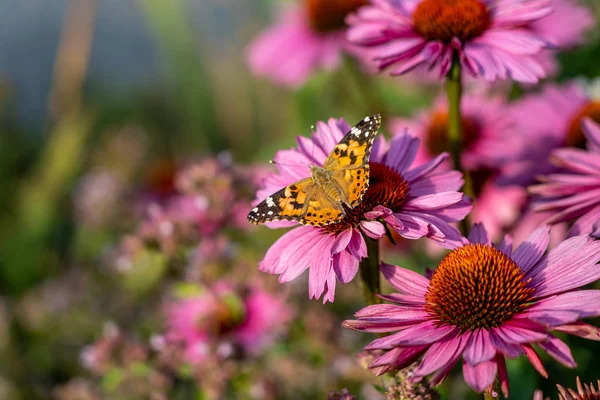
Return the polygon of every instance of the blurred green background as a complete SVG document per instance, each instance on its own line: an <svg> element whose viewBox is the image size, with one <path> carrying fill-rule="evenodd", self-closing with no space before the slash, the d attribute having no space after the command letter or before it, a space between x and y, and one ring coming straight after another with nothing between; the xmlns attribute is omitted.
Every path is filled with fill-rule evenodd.
<svg viewBox="0 0 600 400"><path fill-rule="evenodd" d="M265 162L278 150L292 145L294 135L307 135L315 121L340 116L351 122L373 112L385 111L386 115L409 115L416 109L427 106L440 88L403 85L385 77L360 77L350 61L336 72L320 74L298 91L290 91L251 77L244 63L245 46L271 21L273 1L213 0L13 0L0 2L0 143L0 399L53 398L52 388L85 373L79 363L80 349L96 338L112 312L135 309L136 299L112 297L115 287L100 266L106 250L133 226L130 220L120 224L118 210L99 228L82 223L74 200L86 172L131 162L126 172L129 192L161 184L161 168L192 158L229 150L236 163ZM597 343L568 338L581 369L569 371L553 362L546 363L551 379L544 382L523 359L509 364L514 399L539 387L552 394L556 381L572 386L578 373L587 382L600 377L597 359L600 347ZM562 71L558 79L600 77L600 41L596 32L587 45L561 55ZM342 320L355 310L328 306ZM265 249L275 236L271 232L262 244ZM95 301L100 296L108 303L99 308ZM452 395L452 386L444 387L450 398L461 398ZM598 10L597 0L588 0L588 4Z"/></svg>

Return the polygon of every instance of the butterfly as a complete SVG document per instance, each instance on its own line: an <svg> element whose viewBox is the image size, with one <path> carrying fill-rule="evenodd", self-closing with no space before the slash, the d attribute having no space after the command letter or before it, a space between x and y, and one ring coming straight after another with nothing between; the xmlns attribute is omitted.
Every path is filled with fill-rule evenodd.
<svg viewBox="0 0 600 400"><path fill-rule="evenodd" d="M381 114L366 117L347 132L329 154L323 166L309 165L311 177L300 180L283 188L269 196L248 213L248 221L254 224L260 224L275 220L289 220L296 221L303 225L309 225L321 227L341 221L346 214L344 205L351 209L357 206L361 201L369 185L369 158L375 137L381 124Z"/></svg>

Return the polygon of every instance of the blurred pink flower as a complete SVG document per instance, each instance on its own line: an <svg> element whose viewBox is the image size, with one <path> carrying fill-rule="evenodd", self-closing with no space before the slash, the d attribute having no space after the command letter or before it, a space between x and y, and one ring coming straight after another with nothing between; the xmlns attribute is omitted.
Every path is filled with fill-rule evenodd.
<svg viewBox="0 0 600 400"><path fill-rule="evenodd" d="M474 190L478 199L474 204L471 216L474 222L483 222L493 238L497 238L518 218L521 208L525 204L527 195L524 186L501 187L496 182L496 167L514 155L514 147L507 143L506 136L512 136L515 121L507 114L508 106L502 96L488 97L478 92L464 95L462 108L464 139L464 151L461 159L464 167L470 171ZM407 128L424 144L420 147L415 160L416 165L429 161L444 151L448 150L447 134L448 120L448 109L446 96L440 96L435 100L432 108L421 112L413 119L397 118L392 121L391 128L393 132L399 132Z"/></svg>
<svg viewBox="0 0 600 400"><path fill-rule="evenodd" d="M268 77L278 83L292 87L300 86L319 70L333 70L340 65L341 57L344 52L351 52L351 46L344 37L345 28L344 19L347 14L368 3L368 0L304 0L302 4L290 5L281 11L279 18L279 22L262 33L251 43L247 50L247 62L250 68L255 75Z"/></svg>
<svg viewBox="0 0 600 400"><path fill-rule="evenodd" d="M281 299L268 293L256 285L242 291L237 291L228 283L221 281L197 295L181 299L170 304L166 311L167 331L165 337L168 343L179 343L183 345L185 361L196 364L220 352L220 356L227 356L229 352L223 349L238 345L246 354L255 355L271 344L291 317L291 310Z"/></svg>
<svg viewBox="0 0 600 400"><path fill-rule="evenodd" d="M580 5L577 0L553 0L552 5L553 11L545 17L536 20L530 23L529 27L540 36L548 40L554 45L562 49L567 49L582 44L585 32L594 27L595 21L593 13L586 7Z"/></svg>
<svg viewBox="0 0 600 400"><path fill-rule="evenodd" d="M309 268L309 297L319 299L323 294L323 302L334 301L336 281L347 284L356 276L361 258L367 257L367 247L363 234L375 239L381 238L385 233L384 222L401 236L408 239L429 238L444 247L453 247L465 240L451 223L461 220L471 209L470 203L459 190L463 183L461 173L442 167L448 155L443 153L431 161L415 168L413 162L419 148L419 140L405 133L395 136L387 150L383 137L379 136L374 143L370 159L370 185L361 203L353 209L347 211L343 221L322 227L301 226L286 233L270 247L260 265L262 271L280 275L279 282L290 282ZM310 176L309 165L323 165L328 154L351 127L343 120L330 119L328 123L318 122L313 138L297 137L298 148L276 152L275 159L279 172L268 177L256 197L261 200L284 187L300 179ZM266 224L273 227L283 227L295 224L286 221Z"/></svg>
<svg viewBox="0 0 600 400"><path fill-rule="evenodd" d="M512 104L510 112L511 118L517 121L515 128L507 139L513 143L511 147L515 152L513 159L503 167L500 182L506 184L528 185L533 183L537 175L549 173L556 169L548 161L549 154L555 149L561 147L572 147L585 148L586 139L581 128L581 119L589 117L600 123L600 102L590 98L579 85L572 82L560 86L554 84L546 85L540 93L528 95Z"/></svg>
<svg viewBox="0 0 600 400"><path fill-rule="evenodd" d="M541 37L526 26L552 12L551 0L531 0L524 2L516 2L512 0L408 0L404 1L384 0L374 0L372 6L363 7L346 19L350 26L347 37L350 42L370 48L369 52L377 63L380 71L392 66L391 75L397 75L405 73L419 66L437 69L441 78L450 70L454 51L458 54L462 66L471 76L482 77L489 81L512 79L518 81L535 83L547 73L535 57L550 44L547 38Z"/></svg>
<svg viewBox="0 0 600 400"><path fill-rule="evenodd" d="M541 54L537 57L540 62L549 72L554 73L557 71L558 67L555 57L558 50L570 49L581 44L584 40L586 32L592 29L595 25L595 19L592 12L587 8L578 4L576 0L553 0L552 4L553 10L550 14L542 18L536 20L529 24L529 28L539 36L549 41L555 49L549 50L543 50Z"/></svg>
<svg viewBox="0 0 600 400"><path fill-rule="evenodd" d="M366 307L356 314L357 320L344 321L343 326L352 329L370 332L395 332L370 343L365 349L387 351L368 366L380 375L391 370L402 369L421 359L414 373L415 379L433 374L431 382L436 385L442 382L462 356L463 375L468 385L479 393L492 384L498 375L504 395L508 397L508 379L505 362L506 357L513 358L525 354L536 370L543 376L548 376L533 345L538 346L563 365L574 369L576 364L567 345L551 333L557 331L596 340L600 339L600 330L579 320L600 315L600 290L579 290L583 286L599 279L600 243L587 235L569 238L545 255L549 237L549 228L545 226L538 229L524 242L513 251L509 235L497 246L492 245L484 228L475 224L469 237L469 243L456 248L442 260L429 279L403 267L381 264L381 271L393 287L400 292L380 297L396 304L383 304Z"/></svg>
<svg viewBox="0 0 600 400"><path fill-rule="evenodd" d="M566 221L576 220L569 232L569 236L586 234L590 234L596 229L600 229L600 126L587 117L582 123L584 132L588 140L588 149L565 148L554 150L551 155L550 162L559 169L555 172L538 178L542 183L529 187L529 191L533 194L538 196L533 210L551 212L551 216L544 222L551 224Z"/></svg>
<svg viewBox="0 0 600 400"><path fill-rule="evenodd" d="M516 121L507 114L508 106L502 96L489 97L481 93L470 93L464 95L461 103L462 123L464 133L462 160L463 166L467 169L471 170L483 167L493 167L511 155L513 149L505 149L506 137L514 127ZM434 158L444 151L448 151L447 131L448 121L448 110L447 99L445 95L440 95L434 101L432 108L422 111L413 118L396 118L392 120L390 126L393 132L401 132L406 128L422 142L415 159L415 163L419 165Z"/></svg>

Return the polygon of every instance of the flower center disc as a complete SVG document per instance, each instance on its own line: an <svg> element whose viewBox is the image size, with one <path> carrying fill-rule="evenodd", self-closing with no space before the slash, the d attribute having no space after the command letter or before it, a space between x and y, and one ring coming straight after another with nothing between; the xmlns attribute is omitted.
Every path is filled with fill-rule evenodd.
<svg viewBox="0 0 600 400"><path fill-rule="evenodd" d="M309 19L314 29L319 32L327 32L341 28L345 26L345 17L350 13L355 11L362 6L367 4L367 0L306 0L309 18Z"/></svg>
<svg viewBox="0 0 600 400"><path fill-rule="evenodd" d="M529 280L524 280L524 274L515 262L493 246L478 244L468 244L451 252L443 258L433 275L426 296L426 310L442 324L458 327L463 331L471 331L482 328L487 329L500 326L525 309L532 298L534 289L527 287Z"/></svg>
<svg viewBox="0 0 600 400"><path fill-rule="evenodd" d="M383 164L374 162L370 162L369 186L361 202L354 208L350 209L344 205L344 209L346 213L345 217L340 222L323 227L322 231L336 235L349 228L358 226L360 222L367 220L364 216L365 213L373 210L376 206L381 205L393 211L399 211L405 202L409 192L409 186L405 179L397 172L393 169Z"/></svg>
<svg viewBox="0 0 600 400"><path fill-rule="evenodd" d="M569 129L566 142L567 147L585 148L587 141L582 129L581 124L583 118L588 117L595 121L596 123L600 123L600 102L596 101L592 101L588 103L576 114L571 123Z"/></svg>
<svg viewBox="0 0 600 400"><path fill-rule="evenodd" d="M434 155L438 155L445 151L449 151L448 134L448 113L444 112L438 112L433 117L430 125L428 129L425 144L430 154ZM478 138L480 129L478 123L469 117L463 116L461 120L463 133L463 142L464 148L469 148L476 140Z"/></svg>
<svg viewBox="0 0 600 400"><path fill-rule="evenodd" d="M448 44L455 36L463 42L481 35L490 25L490 14L485 4L478 0L423 0L417 7L413 15L413 20L416 31L429 40L439 40Z"/></svg>

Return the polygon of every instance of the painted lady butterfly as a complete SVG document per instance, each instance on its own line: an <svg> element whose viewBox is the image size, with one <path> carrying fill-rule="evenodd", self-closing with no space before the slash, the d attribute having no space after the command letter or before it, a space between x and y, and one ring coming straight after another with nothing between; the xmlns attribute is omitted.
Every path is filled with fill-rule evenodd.
<svg viewBox="0 0 600 400"><path fill-rule="evenodd" d="M381 117L379 113L365 118L350 130L331 151L322 167L310 165L311 177L300 180L280 190L268 197L254 208L248 215L248 221L254 224L259 224L275 220L292 220L297 221L301 224L321 227L341 221L345 216L344 205L351 209L359 204L369 185L369 159L372 146L381 123Z"/></svg>

